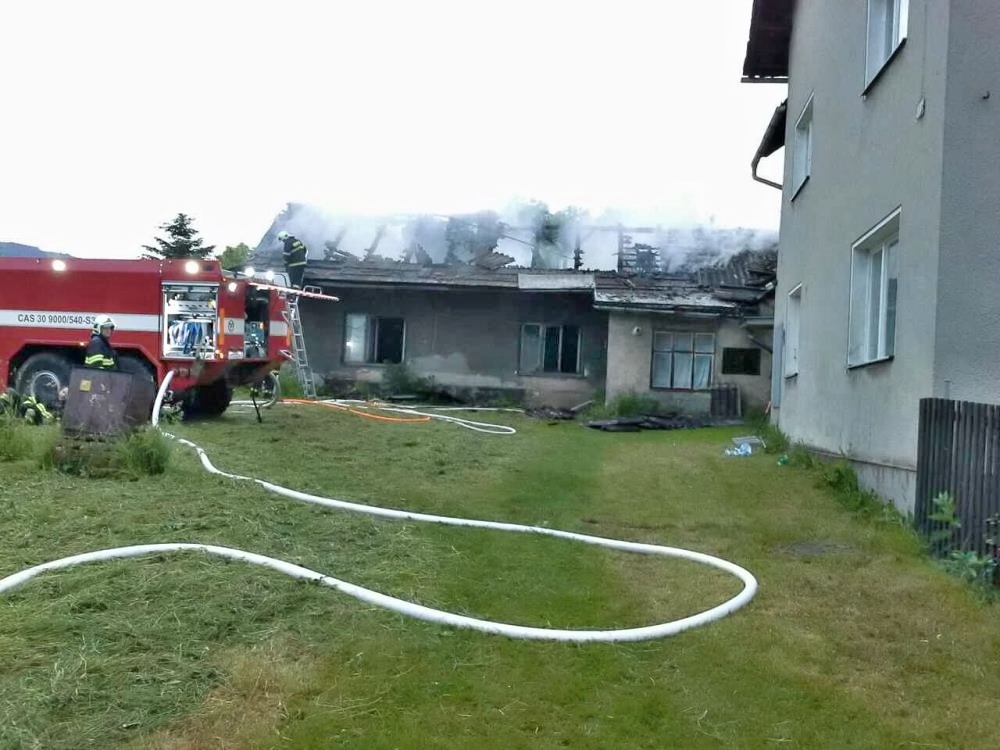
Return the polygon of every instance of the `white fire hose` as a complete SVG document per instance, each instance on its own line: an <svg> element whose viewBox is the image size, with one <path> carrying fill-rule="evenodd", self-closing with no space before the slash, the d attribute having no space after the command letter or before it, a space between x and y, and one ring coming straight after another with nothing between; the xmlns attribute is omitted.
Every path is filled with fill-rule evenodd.
<svg viewBox="0 0 1000 750"><path fill-rule="evenodd" d="M617 540L536 526L458 518L376 507L299 492L263 480L222 471L212 464L206 452L193 442L164 432L166 436L195 450L204 468L209 472L234 479L253 482L271 492L304 502L388 518L552 536L629 552L679 558L710 565L732 574L743 582L743 589L729 600L702 612L673 621L642 627L606 630L573 630L524 626L473 618L427 607L386 595L285 561L242 550L213 545L190 543L148 544L107 549L66 557L38 565L0 579L0 595L45 572L85 563L121 558L193 550L268 567L295 578L311 580L391 611L431 622L523 639L580 642L618 642L648 640L670 636L719 619L745 606L754 597L758 585L754 576L744 568L718 557L679 548ZM157 427L161 403L174 374L172 370L163 381L154 404L152 422Z"/></svg>

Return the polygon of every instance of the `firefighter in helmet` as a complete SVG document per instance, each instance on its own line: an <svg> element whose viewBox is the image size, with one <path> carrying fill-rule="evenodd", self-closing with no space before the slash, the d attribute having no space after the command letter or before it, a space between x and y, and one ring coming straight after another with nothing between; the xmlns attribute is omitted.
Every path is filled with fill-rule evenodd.
<svg viewBox="0 0 1000 750"><path fill-rule="evenodd" d="M93 324L91 337L85 353L84 366L101 369L119 369L118 357L109 342L115 327L114 321L107 315L98 315Z"/></svg>
<svg viewBox="0 0 1000 750"><path fill-rule="evenodd" d="M303 242L283 229L277 234L278 239L283 245L282 255L286 271L289 277L289 282L292 287L302 289L303 279L306 267L308 251Z"/></svg>

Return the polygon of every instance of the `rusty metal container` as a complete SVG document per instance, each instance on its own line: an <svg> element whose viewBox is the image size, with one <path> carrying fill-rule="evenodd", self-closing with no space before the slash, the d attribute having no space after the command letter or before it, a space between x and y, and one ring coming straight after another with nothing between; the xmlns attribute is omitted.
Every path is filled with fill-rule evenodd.
<svg viewBox="0 0 1000 750"><path fill-rule="evenodd" d="M148 376L117 371L85 368L76 368L72 371L62 418L62 429L65 434L73 436L114 437L123 435L149 422L155 397L155 388Z"/></svg>

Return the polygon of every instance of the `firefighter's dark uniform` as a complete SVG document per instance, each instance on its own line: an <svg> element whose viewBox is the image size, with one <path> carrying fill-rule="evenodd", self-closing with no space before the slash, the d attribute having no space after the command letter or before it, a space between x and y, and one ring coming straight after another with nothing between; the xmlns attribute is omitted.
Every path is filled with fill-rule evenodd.
<svg viewBox="0 0 1000 750"><path fill-rule="evenodd" d="M282 254L286 271L289 277L289 282L293 287L301 289L307 261L307 249L303 242L290 234L284 241Z"/></svg>
<svg viewBox="0 0 1000 750"><path fill-rule="evenodd" d="M118 369L119 365L117 356L107 339L99 333L93 333L85 352L84 365L88 367L102 369Z"/></svg>

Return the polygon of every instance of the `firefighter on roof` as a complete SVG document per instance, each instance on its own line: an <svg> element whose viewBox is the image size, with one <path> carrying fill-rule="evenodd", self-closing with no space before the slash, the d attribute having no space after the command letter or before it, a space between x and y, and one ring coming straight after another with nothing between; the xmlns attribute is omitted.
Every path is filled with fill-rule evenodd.
<svg viewBox="0 0 1000 750"><path fill-rule="evenodd" d="M278 234L278 240L283 243L282 255L286 271L289 277L289 282L292 287L302 289L303 279L307 261L307 249L303 242L283 229Z"/></svg>
<svg viewBox="0 0 1000 750"><path fill-rule="evenodd" d="M113 320L107 315L99 315L93 323L91 339L86 349L84 363L86 367L102 369L118 369L118 358L110 344L110 339L115 327Z"/></svg>

